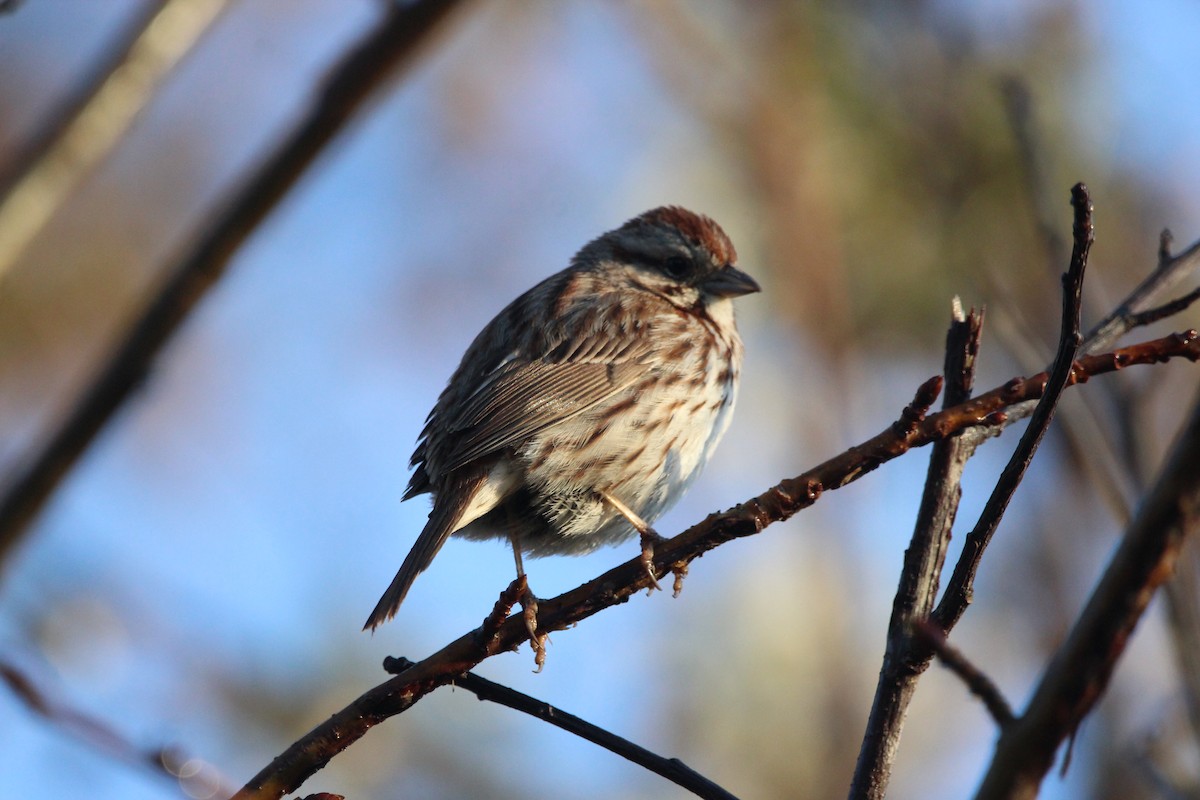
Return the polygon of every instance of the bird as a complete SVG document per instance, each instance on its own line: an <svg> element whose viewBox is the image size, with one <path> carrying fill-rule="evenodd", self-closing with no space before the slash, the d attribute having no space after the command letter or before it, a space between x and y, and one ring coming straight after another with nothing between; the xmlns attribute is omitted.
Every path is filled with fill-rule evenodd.
<svg viewBox="0 0 1200 800"><path fill-rule="evenodd" d="M525 575L521 556L578 555L640 536L644 561L654 583L653 544L661 539L650 525L684 494L708 460L728 427L736 399L743 356L732 300L761 290L759 284L738 266L734 243L711 217L669 204L642 213L581 247L565 269L541 281L505 307L473 340L427 418L409 465L414 469L403 500L430 493L433 506L421 533L363 627L372 630L395 615L413 583L452 535L472 540L507 539L512 546L518 577Z"/></svg>

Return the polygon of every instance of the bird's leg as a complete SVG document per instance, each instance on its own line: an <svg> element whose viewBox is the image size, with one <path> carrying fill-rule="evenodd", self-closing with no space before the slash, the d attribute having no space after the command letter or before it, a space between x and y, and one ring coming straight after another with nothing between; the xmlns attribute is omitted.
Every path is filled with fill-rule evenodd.
<svg viewBox="0 0 1200 800"><path fill-rule="evenodd" d="M535 652L536 671L540 672L545 662L546 656L545 642L549 639L547 633L537 634L538 599L529 587L522 559L519 529L516 525L511 525L509 538L512 545L517 574L518 600L522 607L522 615L526 629L529 634L531 646Z"/></svg>
<svg viewBox="0 0 1200 800"><path fill-rule="evenodd" d="M626 519L639 534L642 551L641 559L651 582L651 589L661 590L655 573L653 560L656 545L666 540L635 512L613 495L605 491L599 491L601 498Z"/></svg>

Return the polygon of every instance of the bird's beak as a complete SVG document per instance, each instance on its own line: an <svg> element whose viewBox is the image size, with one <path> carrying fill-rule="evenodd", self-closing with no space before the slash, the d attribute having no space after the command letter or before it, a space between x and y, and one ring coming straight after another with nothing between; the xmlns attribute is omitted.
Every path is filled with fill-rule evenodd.
<svg viewBox="0 0 1200 800"><path fill-rule="evenodd" d="M706 294L718 298L731 298L761 291L760 285L748 274L732 266L726 266L714 274L704 282L704 290Z"/></svg>

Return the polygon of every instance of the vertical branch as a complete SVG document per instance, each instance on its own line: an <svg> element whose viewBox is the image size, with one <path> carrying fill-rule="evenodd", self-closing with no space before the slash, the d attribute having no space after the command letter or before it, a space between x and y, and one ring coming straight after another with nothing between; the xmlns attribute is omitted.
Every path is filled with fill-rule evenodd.
<svg viewBox="0 0 1200 800"><path fill-rule="evenodd" d="M0 560L5 555L61 479L147 373L151 361L209 288L221 277L233 255L376 88L412 55L417 47L459 0L421 0L407 4L389 3L385 16L332 72L300 124L248 181L170 271L167 281L57 429L0 495Z"/></svg>
<svg viewBox="0 0 1200 800"><path fill-rule="evenodd" d="M933 446L923 494L912 539L908 546L890 620L883 663L848 797L874 800L885 796L906 713L920 676L930 664L931 651L912 638L912 622L926 618L933 609L945 556L961 494L961 475L976 447L959 435L936 442ZM965 315L956 300L952 321L947 334L944 374L947 383L942 407L950 408L970 398L983 323L983 312Z"/></svg>

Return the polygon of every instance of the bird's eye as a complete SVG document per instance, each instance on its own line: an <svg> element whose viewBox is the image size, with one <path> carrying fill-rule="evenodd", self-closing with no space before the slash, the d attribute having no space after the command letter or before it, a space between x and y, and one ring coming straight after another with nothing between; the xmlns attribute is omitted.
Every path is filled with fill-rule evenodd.
<svg viewBox="0 0 1200 800"><path fill-rule="evenodd" d="M665 275L673 279L681 279L689 275L692 269L692 261L686 257L680 256L673 256L666 259L662 265L662 270Z"/></svg>

